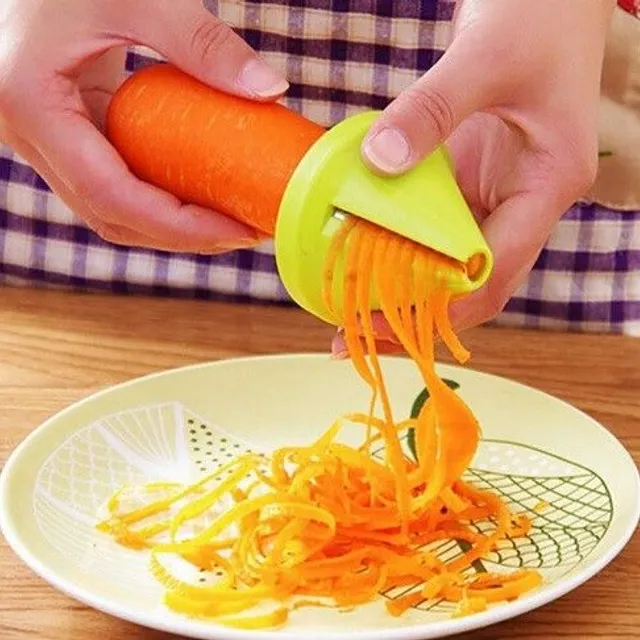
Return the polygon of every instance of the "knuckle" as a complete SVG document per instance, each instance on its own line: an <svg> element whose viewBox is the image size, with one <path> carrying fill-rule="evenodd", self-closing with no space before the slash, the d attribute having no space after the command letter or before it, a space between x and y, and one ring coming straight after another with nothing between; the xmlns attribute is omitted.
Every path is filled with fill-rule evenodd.
<svg viewBox="0 0 640 640"><path fill-rule="evenodd" d="M597 154L586 151L578 152L573 159L573 163L572 180L574 189L578 196L584 195L593 185L596 179L598 168Z"/></svg>
<svg viewBox="0 0 640 640"><path fill-rule="evenodd" d="M585 195L593 185L597 178L598 166L597 145L586 141L580 141L568 136L555 145L555 151L543 154L539 157L535 179L548 190L548 184L557 184L562 187L558 193L559 199L570 203Z"/></svg>
<svg viewBox="0 0 640 640"><path fill-rule="evenodd" d="M562 142L558 144L558 152L555 158L555 164L554 171L555 175L562 175L564 183L570 197L575 198L582 196L589 190L595 181L598 169L597 140L585 135L581 130L574 134L568 133Z"/></svg>
<svg viewBox="0 0 640 640"><path fill-rule="evenodd" d="M417 88L410 90L407 96L407 105L412 114L421 122L431 122L435 128L440 139L443 140L447 138L453 130L455 126L455 118L453 108L450 101L444 94L437 90L431 89Z"/></svg>
<svg viewBox="0 0 640 640"><path fill-rule="evenodd" d="M199 23L194 30L190 41L191 49L196 55L200 62L205 62L211 59L215 54L228 48L234 37L232 30L224 23L216 19L209 18Z"/></svg>
<svg viewBox="0 0 640 640"><path fill-rule="evenodd" d="M593 185L596 179L598 166L597 159L597 155L585 152L570 153L560 161L559 170L564 177L565 189L569 192L567 194L572 201L584 195Z"/></svg>

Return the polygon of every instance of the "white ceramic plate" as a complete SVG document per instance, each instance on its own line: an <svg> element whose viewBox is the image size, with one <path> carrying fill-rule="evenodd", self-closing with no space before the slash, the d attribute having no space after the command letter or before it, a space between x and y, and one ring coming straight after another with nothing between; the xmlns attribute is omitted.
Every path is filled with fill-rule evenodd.
<svg viewBox="0 0 640 640"><path fill-rule="evenodd" d="M483 425L483 441L467 478L474 483L497 490L534 518L530 537L505 545L483 561L485 568L530 566L541 570L546 582L540 589L520 599L465 618L452 619L448 605L427 602L397 619L387 615L382 598L347 614L325 609L302 609L293 613L285 629L261 632L233 630L170 613L161 606L162 590L148 572L146 554L124 549L94 529L98 508L121 485L156 480L189 481L249 448L267 451L286 444L304 444L325 430L338 415L367 408L368 392L347 362L334 362L322 354L238 359L175 370L142 378L98 393L52 417L21 444L7 463L0 480L0 522L9 545L37 574L70 596L105 612L146 626L195 638L236 639L275 638L397 640L437 638L489 625L518 615L556 599L596 574L619 553L637 527L640 509L638 468L623 447L605 428L572 407L541 392L504 379L455 367L440 366L439 374L460 383L459 391ZM396 417L407 416L422 385L411 361L388 357L385 366ZM454 542L444 543L439 552L450 557L461 551ZM532 508L542 500L551 506L539 515Z"/></svg>

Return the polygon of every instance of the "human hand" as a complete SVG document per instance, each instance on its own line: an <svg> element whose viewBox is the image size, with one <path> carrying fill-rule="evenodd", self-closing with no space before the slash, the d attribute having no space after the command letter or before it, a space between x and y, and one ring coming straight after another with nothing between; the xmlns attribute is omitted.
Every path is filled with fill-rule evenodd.
<svg viewBox="0 0 640 640"><path fill-rule="evenodd" d="M78 213L101 238L116 243L179 251L210 253L256 244L261 240L251 228L201 207L181 204L175 197L135 178L101 132L107 105L123 76L124 46L134 44L147 45L190 74L215 88L258 100L277 100L288 88L286 81L263 62L247 44L207 10L202 0L92 0L5 0L0 7L0 138L27 160L71 209Z"/></svg>
<svg viewBox="0 0 640 640"><path fill-rule="evenodd" d="M446 139L456 164L457 180L493 251L495 264L491 279L480 290L451 306L451 319L458 331L483 322L498 314L529 272L558 219L592 184L597 167L597 116L602 62L607 30L615 0L536 0L463 0L458 7L451 45L437 64L390 105L368 135L363 146L364 160L375 170L389 175L404 172ZM395 350L392 333L379 316L374 322L383 351ZM333 353L344 354L344 344L339 334L333 344Z"/></svg>

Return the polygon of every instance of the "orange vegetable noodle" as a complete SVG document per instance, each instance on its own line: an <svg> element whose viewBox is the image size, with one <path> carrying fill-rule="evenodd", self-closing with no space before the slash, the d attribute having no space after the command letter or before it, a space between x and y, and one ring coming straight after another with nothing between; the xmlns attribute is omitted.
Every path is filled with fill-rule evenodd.
<svg viewBox="0 0 640 640"><path fill-rule="evenodd" d="M109 514L97 527L122 545L150 553L150 571L165 589L165 605L180 613L244 629L281 627L297 609L308 607L348 608L381 599L390 615L399 616L424 602L441 601L456 603L455 615L472 615L497 602L510 601L541 585L541 575L527 568L511 574L476 573L471 566L507 538L527 534L529 523L524 515L513 514L498 496L478 489L462 479L477 449L481 428L461 397L440 379L434 367L434 346L437 335L460 362L469 358L449 323L448 307L452 297L447 283L461 274L465 266L365 221L349 217L334 238L324 277L324 296L343 332L354 370L371 389L372 400L368 412L345 415L309 446L281 448L269 456L245 454L191 486L163 484L119 491L107 504ZM381 360L377 355L371 301L376 299L382 314L421 375L430 396L415 419L395 419ZM465 542L457 556L447 561L438 557L433 546L447 538ZM340 441L341 429L348 423L362 429L362 444L356 448ZM417 459L413 458L403 444L407 430L414 429ZM481 533L472 523L480 519L493 524ZM344 295L337 301L334 293L340 276ZM393 598L393 592L399 588L403 595ZM338 271L338 256L344 258Z"/></svg>

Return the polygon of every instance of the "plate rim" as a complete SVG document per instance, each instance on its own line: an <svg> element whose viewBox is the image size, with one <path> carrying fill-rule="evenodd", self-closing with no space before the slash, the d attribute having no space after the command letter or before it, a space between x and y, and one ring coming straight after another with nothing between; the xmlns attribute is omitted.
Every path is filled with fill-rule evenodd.
<svg viewBox="0 0 640 640"><path fill-rule="evenodd" d="M331 360L331 355L319 352L296 353L251 355L226 358L165 369L132 378L96 391L66 406L49 417L32 430L10 453L0 474L0 532L11 549L22 562L41 579L63 594L96 610L122 620L152 629L203 640L221 640L274 639L299 640L299 632L282 629L272 631L242 630L221 626L212 621L201 621L186 617L160 621L154 613L136 612L135 608L121 607L63 577L59 578L55 572L23 543L6 506L11 500L8 490L13 470L21 461L24 452L49 428L77 407L121 389L171 374L216 367L230 362L300 360ZM621 553L635 533L640 521L640 471L631 454L609 429L587 413L562 399L535 387L506 377L464 366L437 362L438 369L462 371L518 387L528 392L543 395L593 423L605 436L613 440L634 473L635 504L627 525L615 542L599 557L578 573L561 579L540 592L535 592L526 598L467 617L379 630L359 630L348 633L351 640L426 640L446 637L487 627L515 618L546 605L573 591L599 573ZM341 640L345 633L334 631L306 632L304 636L307 640ZM407 359L403 356L381 356L381 361Z"/></svg>

